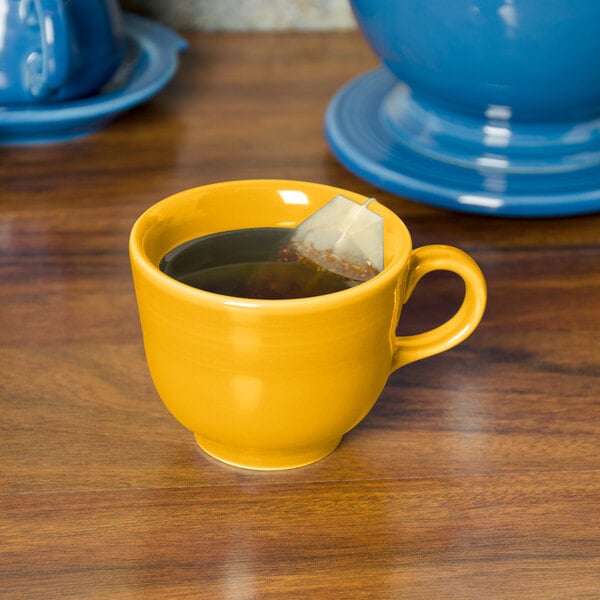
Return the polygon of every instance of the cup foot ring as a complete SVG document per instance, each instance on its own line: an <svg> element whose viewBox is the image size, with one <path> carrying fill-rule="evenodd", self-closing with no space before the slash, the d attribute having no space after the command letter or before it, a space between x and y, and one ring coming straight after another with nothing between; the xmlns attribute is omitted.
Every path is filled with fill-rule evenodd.
<svg viewBox="0 0 600 600"><path fill-rule="evenodd" d="M198 435L194 434L197 443L202 451L215 459L233 466L253 470L282 470L302 467L317 462L332 453L341 441L340 437L317 445L295 449L285 449L269 450L253 448L226 446L206 439Z"/></svg>

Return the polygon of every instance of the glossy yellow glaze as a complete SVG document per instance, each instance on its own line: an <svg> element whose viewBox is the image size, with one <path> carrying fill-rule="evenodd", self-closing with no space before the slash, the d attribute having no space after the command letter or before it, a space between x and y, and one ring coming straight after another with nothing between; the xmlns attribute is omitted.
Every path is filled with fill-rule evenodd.
<svg viewBox="0 0 600 600"><path fill-rule="evenodd" d="M163 274L157 266L166 252L189 239L218 232L251 227L293 227L340 193L362 204L366 197L321 184L280 180L250 180L214 184L181 192L152 206L136 221L130 236L130 255L148 365L157 391L170 412L195 435L197 442L206 452L223 461L248 468L277 469L297 467L314 462L334 450L343 435L363 419L378 398L392 369L450 348L465 339L479 323L485 307L486 287L482 274L472 259L462 251L444 246L429 246L413 251L409 233L399 217L375 201L368 207L384 218L385 268L378 276L349 290L310 298L283 300L259 300L228 297L192 288ZM454 317L433 331L409 337L394 336L402 305L424 273L438 269L454 271L466 281L465 301Z"/></svg>

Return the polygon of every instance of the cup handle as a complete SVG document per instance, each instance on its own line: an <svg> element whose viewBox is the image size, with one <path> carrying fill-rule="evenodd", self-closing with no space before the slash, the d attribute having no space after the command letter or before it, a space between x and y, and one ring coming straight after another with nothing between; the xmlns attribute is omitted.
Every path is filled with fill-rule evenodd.
<svg viewBox="0 0 600 600"><path fill-rule="evenodd" d="M415 335L395 337L391 371L410 363L445 351L461 343L475 330L484 313L487 297L487 290L484 277L479 267L469 255L457 248L441 245L430 245L413 250L403 298L403 304L409 299L417 284L425 274L438 270L450 271L460 276L465 284L465 293L463 301L459 309L448 321L429 331Z"/></svg>
<svg viewBox="0 0 600 600"><path fill-rule="evenodd" d="M41 45L41 52L35 52L30 55L27 65L28 68L31 94L36 97L46 97L66 82L69 71L69 49L66 18L63 0L33 0L40 31Z"/></svg>

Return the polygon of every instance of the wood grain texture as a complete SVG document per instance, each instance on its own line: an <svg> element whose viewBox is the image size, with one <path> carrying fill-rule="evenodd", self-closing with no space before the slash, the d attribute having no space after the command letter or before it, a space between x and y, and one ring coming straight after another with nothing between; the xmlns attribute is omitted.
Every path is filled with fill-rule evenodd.
<svg viewBox="0 0 600 600"><path fill-rule="evenodd" d="M359 34L195 34L174 80L164 91L91 137L51 146L0 147L0 572L1 598L462 598L600 598L600 215L544 220L496 219L446 212L378 191L345 170L331 156L322 133L323 113L332 94L347 80L377 63ZM173 192L210 182L255 177L315 180L375 196L405 219L416 246L440 242L465 248L480 263L489 284L489 307L477 332L458 348L394 372L374 409L331 456L311 467L277 473L256 473L223 466L197 450L192 435L175 422L157 398L146 367L127 253L127 237L135 218L150 205ZM418 287L403 313L400 332L413 334L441 322L455 310L463 292L453 275L431 274Z"/></svg>

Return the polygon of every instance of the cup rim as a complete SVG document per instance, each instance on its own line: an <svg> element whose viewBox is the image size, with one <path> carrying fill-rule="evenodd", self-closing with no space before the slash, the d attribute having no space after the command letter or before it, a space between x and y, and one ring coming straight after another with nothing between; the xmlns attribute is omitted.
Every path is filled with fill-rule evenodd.
<svg viewBox="0 0 600 600"><path fill-rule="evenodd" d="M376 200L369 204L369 208L384 218L388 223L392 223L397 234L398 249L389 264L385 264L382 271L370 279L350 288L335 292L308 297L284 299L258 299L224 295L200 289L183 283L164 273L147 255L143 246L144 235L152 225L152 221L157 222L158 215L165 206L191 194L210 191L210 188L221 189L234 186L263 187L272 185L274 189L281 186L296 186L301 190L310 192L310 188L328 188L333 195L342 194L356 201L365 202L369 197L327 184L297 180L279 179L241 179L213 183L185 189L166 197L152 205L139 215L132 226L129 238L129 251L131 263L137 267L147 280L151 281L173 295L190 302L204 305L225 306L252 309L262 308L274 312L307 309L312 307L321 309L328 305L337 304L343 300L351 302L360 297L376 293L378 289L389 286L392 280L398 286L401 273L409 259L412 251L412 239L404 222L392 211Z"/></svg>

